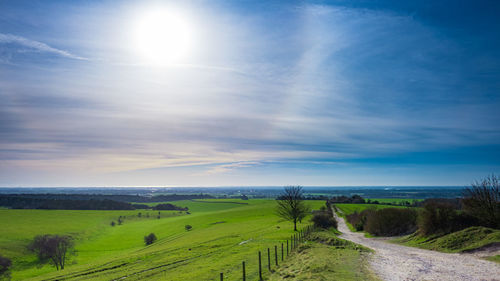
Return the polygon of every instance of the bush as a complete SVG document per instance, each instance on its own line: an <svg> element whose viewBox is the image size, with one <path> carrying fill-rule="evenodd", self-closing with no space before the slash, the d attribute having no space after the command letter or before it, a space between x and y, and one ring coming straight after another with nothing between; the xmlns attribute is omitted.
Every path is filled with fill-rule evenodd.
<svg viewBox="0 0 500 281"><path fill-rule="evenodd" d="M423 206L418 218L418 225L419 233L423 235L430 235L437 234L442 235L461 230L471 226L477 225L478 221L473 216L456 210L454 205L446 202L430 201Z"/></svg>
<svg viewBox="0 0 500 281"><path fill-rule="evenodd" d="M354 227L356 231L360 231L364 230L364 226L366 222L368 215L376 211L372 208L368 208L359 213L356 210L354 213L347 215L346 216L347 221Z"/></svg>
<svg viewBox="0 0 500 281"><path fill-rule="evenodd" d="M154 233L150 233L150 234L144 237L144 240L146 245L150 245L156 241L157 239L156 235Z"/></svg>
<svg viewBox="0 0 500 281"><path fill-rule="evenodd" d="M0 255L0 280L5 279L10 279L10 274L9 270L12 264L11 260L8 258L4 257Z"/></svg>
<svg viewBox="0 0 500 281"><path fill-rule="evenodd" d="M185 225L185 229L186 231L190 231L192 228L192 226L190 225Z"/></svg>
<svg viewBox="0 0 500 281"><path fill-rule="evenodd" d="M318 211L320 212L315 212L311 220L314 224L314 226L322 228L327 229L331 227L337 228L337 222L336 220L329 212L325 211Z"/></svg>
<svg viewBox="0 0 500 281"><path fill-rule="evenodd" d="M370 212L366 217L366 221L363 229L373 235L380 236L391 236L407 234L414 232L416 229L417 212L413 209L391 208L386 208Z"/></svg>
<svg viewBox="0 0 500 281"><path fill-rule="evenodd" d="M173 210L186 211L189 209L186 207L181 207L168 203L161 203L163 204L158 204L152 208L154 209L152 210Z"/></svg>
<svg viewBox="0 0 500 281"><path fill-rule="evenodd" d="M464 197L462 203L465 212L472 216L476 217L483 226L491 227L500 229L500 179L494 175L492 175L482 180L483 181L472 183L471 188L467 188L464 193Z"/></svg>

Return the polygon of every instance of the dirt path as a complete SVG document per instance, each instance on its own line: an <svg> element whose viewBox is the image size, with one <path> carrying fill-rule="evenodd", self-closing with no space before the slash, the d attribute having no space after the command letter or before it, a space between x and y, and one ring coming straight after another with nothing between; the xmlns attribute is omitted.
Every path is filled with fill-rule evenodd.
<svg viewBox="0 0 500 281"><path fill-rule="evenodd" d="M382 239L364 237L362 233L356 233L349 230L343 218L337 218L339 223L338 229L344 234L339 237L363 245L376 251L370 263L374 272L384 280L389 281L415 280L422 281L427 280L448 281L496 280L500 281L500 265L496 263L479 259L471 255L463 254L450 254L404 246L399 245L386 242Z"/></svg>

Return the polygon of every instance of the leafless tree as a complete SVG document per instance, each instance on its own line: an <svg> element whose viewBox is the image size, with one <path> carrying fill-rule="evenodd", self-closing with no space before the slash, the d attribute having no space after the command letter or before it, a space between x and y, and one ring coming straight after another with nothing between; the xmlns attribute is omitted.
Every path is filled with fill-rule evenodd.
<svg viewBox="0 0 500 281"><path fill-rule="evenodd" d="M47 234L45 235L39 235L35 237L29 248L31 251L35 252L40 262L51 262L55 266L57 270L64 268L68 253L74 253L71 251L74 245L71 236L61 235L51 235Z"/></svg>
<svg viewBox="0 0 500 281"><path fill-rule="evenodd" d="M303 218L307 216L310 211L309 206L304 202L304 198L301 186L288 186L284 188L284 192L279 196L277 198L277 214L281 217L294 223L294 230L297 231L297 222L301 222Z"/></svg>
<svg viewBox="0 0 500 281"><path fill-rule="evenodd" d="M500 180L496 175L492 175L485 178L481 181L473 182L470 188L467 188L464 192L464 197L462 201L464 211L477 218L486 226L500 228Z"/></svg>

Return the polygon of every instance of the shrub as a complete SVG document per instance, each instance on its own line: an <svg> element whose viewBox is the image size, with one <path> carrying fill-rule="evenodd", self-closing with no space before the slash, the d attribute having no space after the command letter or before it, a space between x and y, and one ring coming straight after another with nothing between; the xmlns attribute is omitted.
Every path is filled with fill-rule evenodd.
<svg viewBox="0 0 500 281"><path fill-rule="evenodd" d="M317 211L319 212L315 212L311 220L314 224L314 226L322 228L327 229L331 227L337 228L337 222L335 218L328 212L324 211Z"/></svg>
<svg viewBox="0 0 500 281"><path fill-rule="evenodd" d="M429 235L438 234L442 235L461 230L474 225L477 225L478 221L471 215L456 210L454 205L449 203L436 201L428 201L423 207L418 218L418 225L419 233L423 235Z"/></svg>
<svg viewBox="0 0 500 281"><path fill-rule="evenodd" d="M190 225L185 225L185 229L186 231L190 231L192 228L192 226Z"/></svg>
<svg viewBox="0 0 500 281"><path fill-rule="evenodd" d="M359 213L356 210L353 214L346 215L346 218L350 224L354 227L356 231L360 231L364 230L364 226L366 222L368 215L376 211L372 208L368 208Z"/></svg>
<svg viewBox="0 0 500 281"><path fill-rule="evenodd" d="M173 210L186 211L189 209L186 207L181 207L168 203L161 203L163 204L158 204L152 208L154 209L152 210Z"/></svg>
<svg viewBox="0 0 500 281"><path fill-rule="evenodd" d="M11 260L8 258L4 257L0 255L0 280L2 280L4 278L8 280L9 278L10 280L10 274L9 270L12 264Z"/></svg>
<svg viewBox="0 0 500 281"><path fill-rule="evenodd" d="M492 175L482 180L483 181L473 183L472 186L464 191L464 196L462 203L465 212L477 218L482 225L495 228L500 228L500 179L494 175Z"/></svg>
<svg viewBox="0 0 500 281"><path fill-rule="evenodd" d="M370 212L366 217L366 221L363 229L373 235L380 236L391 236L407 234L414 232L416 229L417 212L413 209L391 208L386 208Z"/></svg>
<svg viewBox="0 0 500 281"><path fill-rule="evenodd" d="M157 239L156 235L154 233L150 233L150 234L144 237L144 240L146 245L150 245L156 241Z"/></svg>

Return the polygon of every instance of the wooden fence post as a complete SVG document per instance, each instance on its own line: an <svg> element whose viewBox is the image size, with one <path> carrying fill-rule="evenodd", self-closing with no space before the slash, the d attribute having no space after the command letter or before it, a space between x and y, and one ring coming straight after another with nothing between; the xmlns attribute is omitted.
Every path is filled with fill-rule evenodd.
<svg viewBox="0 0 500 281"><path fill-rule="evenodd" d="M274 246L275 252L275 263L277 267L278 265L278 259L277 250L277 246L276 245Z"/></svg>
<svg viewBox="0 0 500 281"><path fill-rule="evenodd" d="M261 251L258 252L259 264L259 280L261 281L263 280L262 275L261 259Z"/></svg>
<svg viewBox="0 0 500 281"><path fill-rule="evenodd" d="M284 251L283 253L284 247L283 243L281 243L281 259L283 262L284 258Z"/></svg>
<svg viewBox="0 0 500 281"><path fill-rule="evenodd" d="M245 261L243 261L242 264L242 273L243 281L246 281L246 276L245 265Z"/></svg>
<svg viewBox="0 0 500 281"><path fill-rule="evenodd" d="M267 248L268 265L268 270L271 271L271 267L270 254L270 250L271 249Z"/></svg>
<svg viewBox="0 0 500 281"><path fill-rule="evenodd" d="M287 239L286 243L287 247L286 248L287 252L286 253L287 257L289 254L289 242Z"/></svg>

